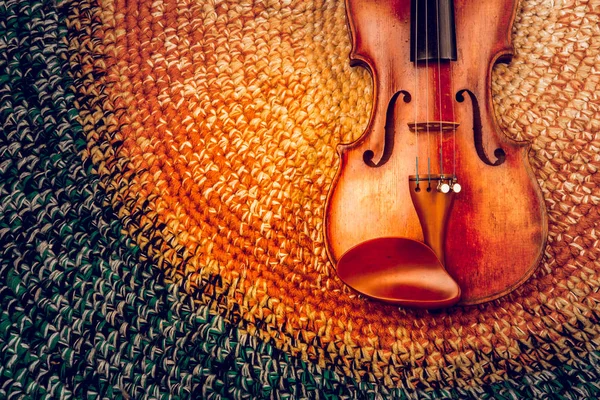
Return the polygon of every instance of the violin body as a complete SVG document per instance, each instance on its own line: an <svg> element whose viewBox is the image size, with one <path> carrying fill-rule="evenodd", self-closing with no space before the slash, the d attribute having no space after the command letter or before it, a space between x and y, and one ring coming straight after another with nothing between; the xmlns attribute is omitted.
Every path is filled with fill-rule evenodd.
<svg viewBox="0 0 600 400"><path fill-rule="evenodd" d="M373 78L374 96L370 120L364 133L356 142L338 145L339 167L328 195L325 213L325 234L327 251L334 265L345 252L363 242L382 237L401 237L423 242L423 228L412 201L408 179L418 169L424 189L429 174L444 172L458 176L462 190L455 195L444 238L444 267L461 288L460 304L475 304L495 299L512 291L532 275L542 257L547 235L547 218L542 195L528 160L529 143L513 141L500 132L493 112L491 94L491 74L494 63L510 60L512 50L510 36L518 0L455 0L453 13L456 23L456 60L449 62L411 62L409 55L411 48L411 1L403 0L368 1L364 0L345 0L352 42L351 63L368 68ZM452 132L442 128L442 121L452 121Z"/></svg>

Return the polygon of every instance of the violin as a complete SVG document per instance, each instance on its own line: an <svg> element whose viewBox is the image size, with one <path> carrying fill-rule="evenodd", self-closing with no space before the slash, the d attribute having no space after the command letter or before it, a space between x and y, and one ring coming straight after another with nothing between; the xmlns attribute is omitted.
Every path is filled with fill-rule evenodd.
<svg viewBox="0 0 600 400"><path fill-rule="evenodd" d="M528 160L530 143L512 140L500 132L494 114L491 95L492 67L499 62L509 62L512 56L510 33L519 0L346 0L347 17L352 43L350 64L365 67L371 73L374 89L373 104L370 119L364 133L355 142L338 145L339 166L327 197L324 220L326 249L340 279L356 291L374 299L409 307L436 308L483 303L500 297L514 290L532 275L542 258L547 236L547 217L542 195Z"/></svg>

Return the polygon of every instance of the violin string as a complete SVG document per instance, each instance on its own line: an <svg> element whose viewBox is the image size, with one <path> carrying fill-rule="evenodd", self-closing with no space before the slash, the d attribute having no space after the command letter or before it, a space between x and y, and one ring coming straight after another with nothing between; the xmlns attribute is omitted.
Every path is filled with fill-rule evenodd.
<svg viewBox="0 0 600 400"><path fill-rule="evenodd" d="M452 132L452 150L453 154L452 159L452 179L455 180L456 178L456 138L457 130L455 110L455 96L453 78L453 72L452 59L448 60L449 66L449 81L451 98L450 99L451 104Z"/></svg>
<svg viewBox="0 0 600 400"><path fill-rule="evenodd" d="M440 171L440 176L444 176L443 159L443 125L442 102L442 96L441 73L441 56L440 43L441 39L440 30L440 19L439 0L436 0L437 35L437 59L438 81L438 95L439 117L439 139Z"/></svg>
<svg viewBox="0 0 600 400"><path fill-rule="evenodd" d="M455 111L455 103L454 105L455 100L454 87L452 77L452 62L450 59L449 64L449 71L450 75L449 79L450 83L451 103L451 107L453 127L452 126L453 132L452 134L453 138L453 171L452 175L453 179L456 179L456 135L457 131Z"/></svg>
<svg viewBox="0 0 600 400"><path fill-rule="evenodd" d="M419 131L417 123L418 121L418 103L419 95L418 97L419 81L419 72L417 64L418 60L418 5L419 1L415 0L415 8L414 31L414 58L415 80L415 95L414 118L414 122L416 137L416 187L419 188L419 169L418 171L419 163Z"/></svg>
<svg viewBox="0 0 600 400"><path fill-rule="evenodd" d="M426 123L427 145L428 169L428 190L432 189L431 188L431 170L430 161L431 149L430 138L429 115L429 98L428 94L429 90L429 56L428 29L428 25L429 24L425 23L425 52L426 82ZM425 18L427 22L428 16L428 0L425 0Z"/></svg>

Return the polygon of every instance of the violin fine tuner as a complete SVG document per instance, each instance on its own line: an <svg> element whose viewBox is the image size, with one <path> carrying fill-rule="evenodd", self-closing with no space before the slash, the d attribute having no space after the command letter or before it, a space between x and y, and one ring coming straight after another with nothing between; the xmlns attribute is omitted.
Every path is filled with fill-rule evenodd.
<svg viewBox="0 0 600 400"><path fill-rule="evenodd" d="M327 252L341 280L363 295L390 303L412 307L437 308L460 304L477 304L498 298L512 291L532 275L542 257L547 235L547 218L542 194L528 161L529 144L511 140L500 132L495 122L491 97L491 71L494 63L511 59L510 34L519 0L383 0L377 1L345 0L352 42L351 61L368 69L373 79L374 92L372 113L365 132L355 142L338 146L340 164L327 198L324 226ZM490 186L499 187L497 191L485 190Z"/></svg>
<svg viewBox="0 0 600 400"><path fill-rule="evenodd" d="M462 187L458 182L456 177L449 178L446 180L442 177L439 182L437 189L439 191L443 193L449 193L451 189L453 193L459 193L462 189Z"/></svg>
<svg viewBox="0 0 600 400"><path fill-rule="evenodd" d="M461 187L458 183L456 177L446 178L442 175L438 183L437 190L440 192L445 193L449 193L452 188L453 193L458 193L461 191Z"/></svg>

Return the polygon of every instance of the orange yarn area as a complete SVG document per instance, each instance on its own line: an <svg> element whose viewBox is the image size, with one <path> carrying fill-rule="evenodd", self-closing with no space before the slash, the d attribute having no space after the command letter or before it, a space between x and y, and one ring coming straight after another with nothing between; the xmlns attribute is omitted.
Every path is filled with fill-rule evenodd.
<svg viewBox="0 0 600 400"><path fill-rule="evenodd" d="M599 310L597 245L600 157L598 79L593 67L598 61L600 37L597 22L600 12L584 2L550 9L543 1L525 1L517 17L514 39L517 54L512 64L495 68L493 91L499 120L508 136L533 141L531 160L544 194L550 217L550 236L545 261L533 278L512 294L490 304L433 313L400 309L357 297L339 281L325 254L322 229L325 198L337 167L336 143L352 141L361 134L369 118L372 89L367 71L350 67L347 58L350 48L343 3L336 1L185 1L105 1L99 8L100 33L97 49L105 58L95 66L106 73L95 85L105 93L104 109L115 113L105 121L114 142L123 146L113 155L88 124L89 154L113 195L113 204L133 240L175 284L242 329L259 336L283 350L362 379L398 385L401 380L413 384L444 379L460 386L502 381L510 371L531 371L546 364L542 355L556 346L567 356L571 350L565 332L578 323L581 340L597 340L600 329L588 321Z"/></svg>

